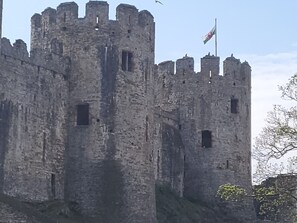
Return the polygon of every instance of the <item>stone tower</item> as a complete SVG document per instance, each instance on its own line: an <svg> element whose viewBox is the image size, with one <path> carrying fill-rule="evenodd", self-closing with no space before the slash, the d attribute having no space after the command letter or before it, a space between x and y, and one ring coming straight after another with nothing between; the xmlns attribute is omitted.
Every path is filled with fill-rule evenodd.
<svg viewBox="0 0 297 223"><path fill-rule="evenodd" d="M232 56L228 58L224 61L223 75L219 75L219 58L214 56L208 55L201 59L201 71L197 76L195 89L190 84L185 78L187 93L181 94L181 112L180 116L182 128L182 133L186 150L185 167L185 196L211 203L219 203L216 194L219 186L228 183L240 185L251 191L251 173L250 164L251 156L250 152L251 144L251 70L248 63L242 63L237 59ZM246 207L252 207L251 199L239 205L245 207L245 212L236 214L242 217L250 210L250 214L245 215L252 218L246 220L250 220L255 217L251 208L246 209ZM190 94L191 88L195 95ZM183 61L190 60L184 57ZM186 72L186 76L190 72Z"/></svg>
<svg viewBox="0 0 297 223"><path fill-rule="evenodd" d="M68 147L66 151L66 172L65 195L67 201L76 203L84 214L100 218L102 222L144 222L151 223L156 222L153 167L152 158L152 139L149 128L152 118L152 87L154 60L154 21L152 15L147 11L139 11L133 6L122 4L116 8L116 21L109 20L109 6L106 2L98 1L89 1L86 6L86 14L84 19L78 19L78 7L76 3L62 3L55 9L47 8L41 15L37 14L32 17L31 49L47 50L70 58L71 68L69 77L68 128Z"/></svg>
<svg viewBox="0 0 297 223"><path fill-rule="evenodd" d="M156 160L168 160L175 165L169 165L171 172L167 171L164 161L160 165L157 161L155 174L158 181L170 184L171 188L178 192L182 190L185 197L215 205L220 204L219 199L215 196L220 185L228 183L239 185L251 190L250 152L251 148L251 114L250 110L251 100L251 69L247 62L242 63L232 56L225 60L223 75L219 75L220 69L220 62L219 57L208 55L201 59L201 69L199 73L194 72L194 58L186 56L176 61L176 71L174 75L174 63L170 61L160 63L157 67L157 79L155 83L157 108L162 111L157 113L166 118L159 119L156 128L158 133L161 126L167 135L166 128L171 127L175 136L165 142L166 137L158 136L163 142L161 146L155 142L155 147L157 151ZM250 223L255 217L252 201L247 200L239 205L235 210L245 210L240 212L233 211L234 215ZM170 153L166 147L169 142L174 142L170 146ZM231 204L224 204L225 207L235 208ZM181 173L180 164L184 164L184 169ZM174 154L173 159L165 154ZM181 181L183 186L178 185Z"/></svg>

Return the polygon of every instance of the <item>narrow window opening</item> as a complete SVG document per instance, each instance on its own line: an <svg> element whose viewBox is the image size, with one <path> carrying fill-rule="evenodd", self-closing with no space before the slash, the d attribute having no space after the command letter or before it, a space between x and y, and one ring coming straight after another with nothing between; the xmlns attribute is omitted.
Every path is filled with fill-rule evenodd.
<svg viewBox="0 0 297 223"><path fill-rule="evenodd" d="M158 149L157 160L157 174L159 177L160 171L160 152Z"/></svg>
<svg viewBox="0 0 297 223"><path fill-rule="evenodd" d="M84 104L82 105L77 105L77 125L89 125L89 104Z"/></svg>
<svg viewBox="0 0 297 223"><path fill-rule="evenodd" d="M185 81L181 82L184 84L185 84Z"/></svg>
<svg viewBox="0 0 297 223"><path fill-rule="evenodd" d="M56 185L56 179L55 174L51 174L51 193L53 198L55 198L56 192L55 183Z"/></svg>
<svg viewBox="0 0 297 223"><path fill-rule="evenodd" d="M129 14L129 19L128 20L130 26L131 23L131 16Z"/></svg>
<svg viewBox="0 0 297 223"><path fill-rule="evenodd" d="M122 70L125 71L130 71L131 73L132 69L132 61L133 55L132 53L127 51L123 51L122 54Z"/></svg>
<svg viewBox="0 0 297 223"><path fill-rule="evenodd" d="M212 81L212 71L210 69L209 74L209 83L208 81L209 85Z"/></svg>
<svg viewBox="0 0 297 223"><path fill-rule="evenodd" d="M42 162L45 163L45 159L46 147L46 134L47 133L43 132L43 145L42 158Z"/></svg>
<svg viewBox="0 0 297 223"><path fill-rule="evenodd" d="M207 148L211 148L212 146L212 136L211 131L205 130L203 131L202 132L202 147Z"/></svg>
<svg viewBox="0 0 297 223"><path fill-rule="evenodd" d="M231 113L236 114L238 113L238 99L231 98Z"/></svg>
<svg viewBox="0 0 297 223"><path fill-rule="evenodd" d="M148 136L149 122L148 124L149 120L147 115L146 117L146 121L145 128L145 138L147 143L149 136Z"/></svg>
<svg viewBox="0 0 297 223"><path fill-rule="evenodd" d="M179 125L179 130L183 129L182 128L182 125L180 123Z"/></svg>
<svg viewBox="0 0 297 223"><path fill-rule="evenodd" d="M183 170L183 179L185 183L186 172L186 168L183 168L184 172ZM183 159L183 163L185 166L186 160L186 155L184 155Z"/></svg>
<svg viewBox="0 0 297 223"><path fill-rule="evenodd" d="M128 31L129 35L131 32L130 28Z"/></svg>
<svg viewBox="0 0 297 223"><path fill-rule="evenodd" d="M227 160L226 163L226 168L229 169L229 160Z"/></svg>
<svg viewBox="0 0 297 223"><path fill-rule="evenodd" d="M98 31L99 29L99 16L97 14L96 19L96 23L95 30Z"/></svg>
<svg viewBox="0 0 297 223"><path fill-rule="evenodd" d="M66 22L66 12L64 12L63 22Z"/></svg>

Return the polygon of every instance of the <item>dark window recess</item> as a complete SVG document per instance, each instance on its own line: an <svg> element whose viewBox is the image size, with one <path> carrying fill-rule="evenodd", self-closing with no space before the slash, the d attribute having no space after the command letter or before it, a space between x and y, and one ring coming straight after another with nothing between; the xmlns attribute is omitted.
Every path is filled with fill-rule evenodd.
<svg viewBox="0 0 297 223"><path fill-rule="evenodd" d="M84 104L82 105L77 105L77 125L89 125L89 104Z"/></svg>
<svg viewBox="0 0 297 223"><path fill-rule="evenodd" d="M132 60L133 54L131 52L123 51L122 54L122 70L125 71L132 71Z"/></svg>
<svg viewBox="0 0 297 223"><path fill-rule="evenodd" d="M147 115L146 117L146 121L145 128L146 126L145 133L145 137L147 143L149 136L148 132L149 126L149 120Z"/></svg>
<svg viewBox="0 0 297 223"><path fill-rule="evenodd" d="M238 99L236 99L232 98L231 101L231 113L236 114L238 113Z"/></svg>
<svg viewBox="0 0 297 223"><path fill-rule="evenodd" d="M160 169L160 160L161 162L160 157L160 152L158 149L157 162L157 173L159 177Z"/></svg>
<svg viewBox="0 0 297 223"><path fill-rule="evenodd" d="M43 145L42 160L43 164L45 161L46 146L46 134L47 133L43 132Z"/></svg>
<svg viewBox="0 0 297 223"><path fill-rule="evenodd" d="M203 131L202 132L202 147L207 148L213 147L212 146L212 138L211 131L205 130Z"/></svg>
<svg viewBox="0 0 297 223"><path fill-rule="evenodd" d="M55 198L56 192L56 188L55 187L56 183L56 179L55 174L51 174L51 193L53 198Z"/></svg>
<svg viewBox="0 0 297 223"><path fill-rule="evenodd" d="M229 169L229 160L227 160L226 164L226 168Z"/></svg>

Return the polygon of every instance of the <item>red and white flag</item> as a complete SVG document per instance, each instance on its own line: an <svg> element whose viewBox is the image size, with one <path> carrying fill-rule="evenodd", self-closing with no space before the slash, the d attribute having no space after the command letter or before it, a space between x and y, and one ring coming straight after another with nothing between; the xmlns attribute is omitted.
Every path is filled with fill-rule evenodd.
<svg viewBox="0 0 297 223"><path fill-rule="evenodd" d="M210 32L206 35L204 36L204 40L203 41L205 45L213 36L214 35L216 34L216 26L214 26Z"/></svg>

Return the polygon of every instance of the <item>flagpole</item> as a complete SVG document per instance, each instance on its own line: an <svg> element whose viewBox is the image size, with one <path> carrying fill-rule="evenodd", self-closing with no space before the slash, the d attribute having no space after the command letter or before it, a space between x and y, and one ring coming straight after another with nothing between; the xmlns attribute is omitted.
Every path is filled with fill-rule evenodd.
<svg viewBox="0 0 297 223"><path fill-rule="evenodd" d="M217 56L217 18L215 18L215 56Z"/></svg>

